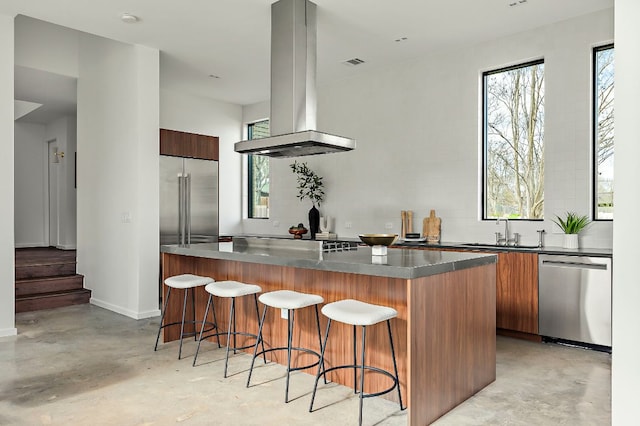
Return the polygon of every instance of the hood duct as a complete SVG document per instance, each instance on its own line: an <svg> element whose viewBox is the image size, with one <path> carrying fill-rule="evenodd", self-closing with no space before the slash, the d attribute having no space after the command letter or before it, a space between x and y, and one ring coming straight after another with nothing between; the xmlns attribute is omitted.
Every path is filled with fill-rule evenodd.
<svg viewBox="0 0 640 426"><path fill-rule="evenodd" d="M271 94L270 137L239 142L233 147L237 153L262 155L273 157L294 157L348 151L355 148L355 140L348 138L316 131L316 5L308 0L279 0L271 6Z"/></svg>

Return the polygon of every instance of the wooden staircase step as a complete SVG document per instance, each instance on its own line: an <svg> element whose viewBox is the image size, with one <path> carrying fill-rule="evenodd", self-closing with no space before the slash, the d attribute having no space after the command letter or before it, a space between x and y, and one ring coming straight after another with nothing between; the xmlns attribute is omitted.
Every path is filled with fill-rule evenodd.
<svg viewBox="0 0 640 426"><path fill-rule="evenodd" d="M61 292L47 293L29 296L16 297L15 308L15 313L27 312L39 310L57 308L61 307L88 303L91 296L91 290L85 289L80 289L70 290Z"/></svg>
<svg viewBox="0 0 640 426"><path fill-rule="evenodd" d="M42 278L58 276L64 276L75 275L76 271L76 260L68 262L57 262L37 264L21 265L16 265L15 270L15 280L24 280L38 278Z"/></svg>
<svg viewBox="0 0 640 426"><path fill-rule="evenodd" d="M84 275L75 274L75 275L38 278L16 280L15 287L15 294L16 298L47 293L62 292L81 289L83 288L84 279Z"/></svg>

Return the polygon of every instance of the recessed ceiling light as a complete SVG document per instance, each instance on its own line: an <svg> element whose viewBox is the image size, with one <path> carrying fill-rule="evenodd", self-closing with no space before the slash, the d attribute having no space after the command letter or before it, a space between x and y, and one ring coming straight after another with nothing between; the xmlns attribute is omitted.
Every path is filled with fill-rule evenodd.
<svg viewBox="0 0 640 426"><path fill-rule="evenodd" d="M139 17L136 16L128 13L123 13L121 16L121 20L126 23L136 23L140 21Z"/></svg>

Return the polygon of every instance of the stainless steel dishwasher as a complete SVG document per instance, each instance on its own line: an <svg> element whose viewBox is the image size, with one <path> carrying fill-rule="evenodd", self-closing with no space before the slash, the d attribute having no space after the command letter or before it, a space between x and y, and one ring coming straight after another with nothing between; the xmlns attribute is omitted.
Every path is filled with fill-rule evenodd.
<svg viewBox="0 0 640 426"><path fill-rule="evenodd" d="M554 255L539 255L539 333L543 336L601 346L611 347L611 289L612 275L610 258L601 257L568 256Z"/></svg>

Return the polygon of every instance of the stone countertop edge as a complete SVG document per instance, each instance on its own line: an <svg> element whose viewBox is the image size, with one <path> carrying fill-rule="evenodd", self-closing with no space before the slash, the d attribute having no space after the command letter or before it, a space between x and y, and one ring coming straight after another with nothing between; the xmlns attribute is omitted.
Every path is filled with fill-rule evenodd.
<svg viewBox="0 0 640 426"><path fill-rule="evenodd" d="M219 249L218 244L212 243L186 245L161 245L161 253L173 254L234 261L337 272L405 279L414 279L496 263L498 257L494 254L453 252L441 251L423 251L425 253L433 253L433 256L418 255L421 251L401 248L390 248L387 257L387 264L378 264L372 263L371 249L367 247L361 247L355 251L348 251L336 253L322 253L322 260L318 252L294 250L276 250L262 249L251 252L238 252Z"/></svg>

